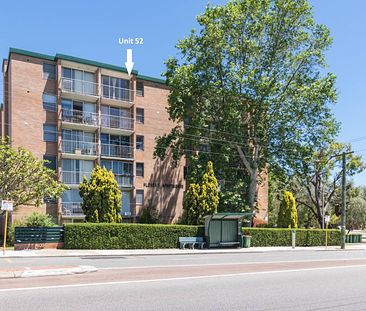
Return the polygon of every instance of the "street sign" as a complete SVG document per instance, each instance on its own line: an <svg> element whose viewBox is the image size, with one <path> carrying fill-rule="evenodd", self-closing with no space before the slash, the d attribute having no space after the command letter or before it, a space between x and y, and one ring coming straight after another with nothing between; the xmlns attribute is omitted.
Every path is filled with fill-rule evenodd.
<svg viewBox="0 0 366 311"><path fill-rule="evenodd" d="M1 201L1 210L6 211L13 211L13 203L12 201L2 200Z"/></svg>

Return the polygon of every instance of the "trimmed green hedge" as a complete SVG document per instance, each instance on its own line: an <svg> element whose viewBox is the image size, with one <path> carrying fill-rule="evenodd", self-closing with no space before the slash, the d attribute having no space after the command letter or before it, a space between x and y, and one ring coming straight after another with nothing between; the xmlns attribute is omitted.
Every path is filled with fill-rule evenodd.
<svg viewBox="0 0 366 311"><path fill-rule="evenodd" d="M191 236L204 236L204 226L198 226L173 225L151 224L109 224L84 223L80 224L66 224L64 236L64 248L71 249L146 249L169 248L175 248L179 247L178 242L178 237Z"/></svg>
<svg viewBox="0 0 366 311"><path fill-rule="evenodd" d="M292 241L291 238L291 229L281 228L243 228L244 233L248 232L252 237L251 242L251 246L255 247L274 246L291 246ZM296 246L321 246L325 245L325 230L319 229L296 229ZM330 229L328 232L328 245L340 245L341 234L340 230Z"/></svg>
<svg viewBox="0 0 366 311"><path fill-rule="evenodd" d="M141 249L174 248L179 247L178 242L178 237L191 236L204 236L204 226L198 226L174 225L152 224L107 224L83 223L81 224L66 224L64 235L64 247L68 249ZM252 237L251 244L253 247L276 246L291 246L291 229L269 228L243 228L244 233L249 233ZM317 229L296 229L296 246L320 246L325 245L325 230ZM340 245L340 230L328 230L328 245Z"/></svg>

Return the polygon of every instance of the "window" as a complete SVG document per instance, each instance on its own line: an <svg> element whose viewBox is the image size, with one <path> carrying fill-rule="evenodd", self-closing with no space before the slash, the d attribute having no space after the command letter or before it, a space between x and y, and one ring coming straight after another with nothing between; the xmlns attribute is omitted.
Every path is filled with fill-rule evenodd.
<svg viewBox="0 0 366 311"><path fill-rule="evenodd" d="M143 125L144 121L144 109L142 108L136 108L136 122L138 123L142 123Z"/></svg>
<svg viewBox="0 0 366 311"><path fill-rule="evenodd" d="M105 169L110 170L113 172L114 176L117 181L117 183L123 187L132 187L133 185L133 167L132 163L127 162L117 161L101 160L101 166L107 168Z"/></svg>
<svg viewBox="0 0 366 311"><path fill-rule="evenodd" d="M144 148L144 136L141 136L137 135L136 138L136 150L142 150L143 152Z"/></svg>
<svg viewBox="0 0 366 311"><path fill-rule="evenodd" d="M144 85L142 81L137 81L136 84L136 95L140 96L144 96Z"/></svg>
<svg viewBox="0 0 366 311"><path fill-rule="evenodd" d="M43 77L44 79L48 79L55 80L56 78L56 66L52 64L44 63L43 64Z"/></svg>
<svg viewBox="0 0 366 311"><path fill-rule="evenodd" d="M143 205L144 201L144 190L136 190L136 204L139 205Z"/></svg>
<svg viewBox="0 0 366 311"><path fill-rule="evenodd" d="M102 93L103 97L113 99L119 100L130 101L132 100L131 95L130 85L130 81L128 80L102 75Z"/></svg>
<svg viewBox="0 0 366 311"><path fill-rule="evenodd" d="M46 110L52 111L56 112L57 110L57 99L56 95L55 95L44 93L42 97L43 101L43 109Z"/></svg>
<svg viewBox="0 0 366 311"><path fill-rule="evenodd" d="M49 161L46 163L44 162L44 166L52 170L56 171L57 167L57 160L56 156L50 156L44 155L43 158L44 161Z"/></svg>
<svg viewBox="0 0 366 311"><path fill-rule="evenodd" d="M136 163L136 176L140 177L144 177L144 163Z"/></svg>
<svg viewBox="0 0 366 311"><path fill-rule="evenodd" d="M43 137L44 141L55 142L57 141L57 130L55 125L45 124L43 126Z"/></svg>

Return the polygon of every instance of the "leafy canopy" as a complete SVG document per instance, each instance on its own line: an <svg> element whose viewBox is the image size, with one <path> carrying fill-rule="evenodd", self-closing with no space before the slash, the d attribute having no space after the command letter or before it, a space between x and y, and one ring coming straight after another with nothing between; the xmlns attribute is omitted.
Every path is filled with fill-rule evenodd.
<svg viewBox="0 0 366 311"><path fill-rule="evenodd" d="M0 138L0 199L12 200L15 207L22 205L34 204L38 206L42 203L44 197L50 197L57 198L66 190L66 186L56 180L56 176L54 171L45 167L43 161L38 159L30 152L21 147L15 148L11 148L10 139Z"/></svg>
<svg viewBox="0 0 366 311"><path fill-rule="evenodd" d="M197 17L199 31L192 31L188 37L180 40L176 47L180 53L180 59L171 58L166 62L167 68L165 74L170 90L168 111L172 120L179 124L168 134L158 138L154 156L164 159L167 149L171 150L176 162L184 155L189 158L194 154L203 140L208 144L215 166L218 165L214 151L231 159L233 176L236 170L241 169L250 178L246 189L248 205L254 207L258 173L268 166L273 170L279 167L295 170L300 154L309 153L317 146L329 143L338 131L338 125L335 121L328 104L336 102L335 76L331 73L323 74L326 65L324 53L332 42L329 31L324 25L315 24L310 5L307 0L233 0L222 6L208 6L203 14Z"/></svg>

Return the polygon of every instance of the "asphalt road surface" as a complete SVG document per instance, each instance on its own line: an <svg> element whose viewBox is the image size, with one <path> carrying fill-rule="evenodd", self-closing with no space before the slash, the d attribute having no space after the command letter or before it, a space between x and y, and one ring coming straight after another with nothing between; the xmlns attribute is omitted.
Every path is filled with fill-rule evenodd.
<svg viewBox="0 0 366 311"><path fill-rule="evenodd" d="M146 256L67 258L5 258L0 260L1 268L11 268L23 266L34 267L43 267L59 265L92 265L99 268L98 272L78 275L0 280L0 311L25 310L158 310L354 310L366 310L366 251L309 251L289 252L261 253L181 255L171 256Z"/></svg>

